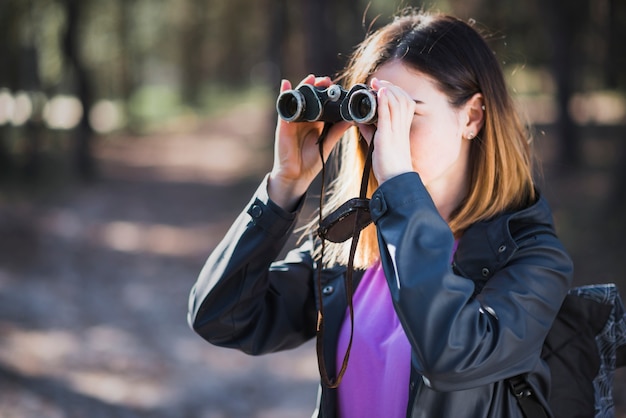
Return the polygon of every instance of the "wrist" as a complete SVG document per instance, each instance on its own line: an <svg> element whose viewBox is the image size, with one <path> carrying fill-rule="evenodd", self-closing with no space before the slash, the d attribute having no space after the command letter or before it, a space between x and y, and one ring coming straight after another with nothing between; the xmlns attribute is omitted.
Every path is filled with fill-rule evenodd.
<svg viewBox="0 0 626 418"><path fill-rule="evenodd" d="M277 205L287 212L293 212L297 207L303 195L307 192L308 186L299 181L286 179L274 173L269 173L267 184L267 189L268 197Z"/></svg>

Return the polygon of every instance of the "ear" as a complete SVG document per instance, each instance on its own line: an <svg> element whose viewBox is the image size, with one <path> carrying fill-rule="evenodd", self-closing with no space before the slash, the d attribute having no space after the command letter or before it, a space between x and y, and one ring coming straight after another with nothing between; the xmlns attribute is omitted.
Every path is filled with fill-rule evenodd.
<svg viewBox="0 0 626 418"><path fill-rule="evenodd" d="M465 115L465 123L463 126L463 137L467 139L471 139L477 135L480 132L484 125L485 117L485 112L483 95L480 93L476 93L467 101L463 107L463 111Z"/></svg>

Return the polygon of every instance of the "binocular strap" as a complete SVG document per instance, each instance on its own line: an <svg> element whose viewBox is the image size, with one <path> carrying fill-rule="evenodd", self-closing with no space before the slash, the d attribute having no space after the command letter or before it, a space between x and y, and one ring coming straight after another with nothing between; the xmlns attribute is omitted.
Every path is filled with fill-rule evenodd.
<svg viewBox="0 0 626 418"><path fill-rule="evenodd" d="M325 238L321 236L320 262L318 267L317 288L319 305L316 334L316 348L318 360L318 366L322 383L326 386L333 389L338 387L346 371L352 346L354 330L354 316L353 297L354 291L353 280L354 260L360 234L359 217L354 215L354 223L345 279L345 285L350 321L350 336L347 348L343 358L342 365L337 376L333 378L329 377L326 368L323 339L324 335L324 313L321 275L325 246ZM319 207L319 222L322 223L322 213L325 189L325 163L323 151L323 143L333 123L326 123L318 141L319 152L322 163L322 174ZM366 196L371 167L372 154L374 147L374 141L372 136L368 149L363 171L359 196L360 202L367 200ZM366 209L357 208L357 211Z"/></svg>

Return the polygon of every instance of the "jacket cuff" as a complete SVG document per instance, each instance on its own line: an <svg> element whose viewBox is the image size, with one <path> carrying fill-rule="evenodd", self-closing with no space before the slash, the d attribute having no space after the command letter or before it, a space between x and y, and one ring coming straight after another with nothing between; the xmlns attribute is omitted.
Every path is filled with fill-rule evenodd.
<svg viewBox="0 0 626 418"><path fill-rule="evenodd" d="M430 201L431 199L419 176L416 172L408 172L392 178L381 185L373 194L370 203L370 211L373 221L376 222L391 208L395 209L407 205L413 205L420 201Z"/></svg>
<svg viewBox="0 0 626 418"><path fill-rule="evenodd" d="M267 174L255 193L248 207L247 212L251 219L252 223L274 236L282 236L291 228L304 204L305 196L300 199L296 208L293 212L286 211L270 199L267 192L268 176Z"/></svg>

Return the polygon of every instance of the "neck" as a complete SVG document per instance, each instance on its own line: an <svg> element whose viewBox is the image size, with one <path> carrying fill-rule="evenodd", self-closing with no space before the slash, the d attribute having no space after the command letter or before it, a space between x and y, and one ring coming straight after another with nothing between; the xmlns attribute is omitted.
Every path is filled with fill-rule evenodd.
<svg viewBox="0 0 626 418"><path fill-rule="evenodd" d="M446 222L449 222L453 213L458 207L467 194L469 187L469 177L463 169L455 172L463 174L455 177L444 176L436 180L429 182L426 187L434 202L439 213Z"/></svg>

